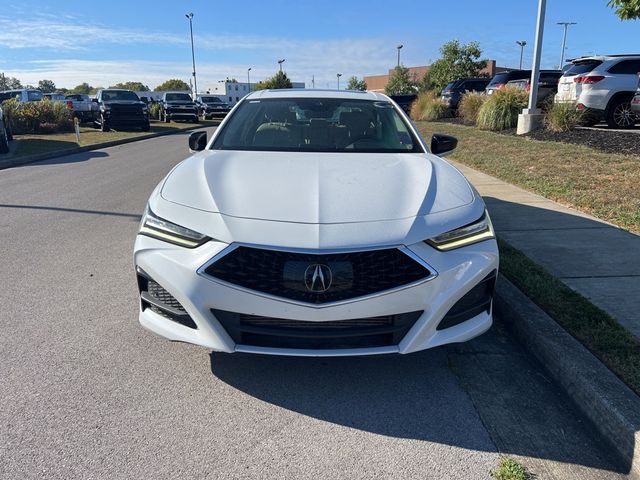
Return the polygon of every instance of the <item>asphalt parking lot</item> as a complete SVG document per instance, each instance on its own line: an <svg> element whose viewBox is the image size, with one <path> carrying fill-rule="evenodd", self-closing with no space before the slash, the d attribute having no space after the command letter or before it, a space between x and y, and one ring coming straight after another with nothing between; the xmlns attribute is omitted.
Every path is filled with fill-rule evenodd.
<svg viewBox="0 0 640 480"><path fill-rule="evenodd" d="M167 342L143 330L137 323L137 295L132 265L132 247L141 214L150 191L172 166L187 156L186 134L177 134L0 171L1 290L0 383L0 479L139 478L407 478L486 479L502 453L520 460L542 479L619 479L626 470L534 360L510 337L503 318L488 334L465 344L404 356L334 359L289 358L216 354L198 347Z"/></svg>

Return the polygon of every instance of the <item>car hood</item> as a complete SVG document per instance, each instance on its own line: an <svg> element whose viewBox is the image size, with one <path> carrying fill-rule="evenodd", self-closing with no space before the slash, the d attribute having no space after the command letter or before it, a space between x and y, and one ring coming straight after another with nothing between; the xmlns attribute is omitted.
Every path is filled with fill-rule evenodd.
<svg viewBox="0 0 640 480"><path fill-rule="evenodd" d="M403 219L457 208L473 202L474 195L466 179L454 168L440 158L427 154L418 154L257 152L207 150L193 156L180 164L168 175L161 189L161 197L170 202L201 210L241 218L300 223L322 224L368 222Z"/></svg>

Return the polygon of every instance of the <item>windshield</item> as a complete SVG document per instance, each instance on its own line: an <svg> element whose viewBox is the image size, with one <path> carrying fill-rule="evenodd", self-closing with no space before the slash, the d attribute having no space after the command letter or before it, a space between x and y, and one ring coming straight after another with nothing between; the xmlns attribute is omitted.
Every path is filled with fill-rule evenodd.
<svg viewBox="0 0 640 480"><path fill-rule="evenodd" d="M103 101L139 101L138 96L134 92L130 91L121 91L113 90L115 91L108 90L102 91L102 97L101 97Z"/></svg>
<svg viewBox="0 0 640 480"><path fill-rule="evenodd" d="M456 82L454 82L456 81L448 83L444 88L443 91L448 91L452 89Z"/></svg>
<svg viewBox="0 0 640 480"><path fill-rule="evenodd" d="M602 64L602 61L596 60L591 60L585 61L575 63L564 72L563 76L568 77L566 76L571 76L578 75L590 72L598 66Z"/></svg>
<svg viewBox="0 0 640 480"><path fill-rule="evenodd" d="M211 148L224 150L344 152L423 152L422 148L410 131L408 126L390 102L346 99L302 98L281 98L277 99L251 100L243 102L226 124Z"/></svg>
<svg viewBox="0 0 640 480"><path fill-rule="evenodd" d="M191 102L192 100L189 94L183 93L169 93L171 94L166 94L166 101L171 102Z"/></svg>
<svg viewBox="0 0 640 480"><path fill-rule="evenodd" d="M35 101L42 100L43 96L43 93L37 90L28 90L27 93L27 100L30 101Z"/></svg>
<svg viewBox="0 0 640 480"><path fill-rule="evenodd" d="M222 101L217 97L201 97L201 101L204 103L222 103Z"/></svg>

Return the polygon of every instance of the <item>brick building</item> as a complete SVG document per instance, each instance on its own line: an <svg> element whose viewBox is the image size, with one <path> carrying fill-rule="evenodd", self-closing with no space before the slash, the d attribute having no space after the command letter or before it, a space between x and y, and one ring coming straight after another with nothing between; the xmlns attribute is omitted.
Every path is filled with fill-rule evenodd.
<svg viewBox="0 0 640 480"><path fill-rule="evenodd" d="M372 91L383 92L388 82L393 69L389 69L388 74L382 75L373 75L364 77L368 90ZM486 76L491 77L498 73L509 69L502 67L496 67L496 60L488 60L485 68L480 72L481 76ZM421 81L431 67L429 66L419 66L415 67L408 67L409 73L413 76L416 81Z"/></svg>

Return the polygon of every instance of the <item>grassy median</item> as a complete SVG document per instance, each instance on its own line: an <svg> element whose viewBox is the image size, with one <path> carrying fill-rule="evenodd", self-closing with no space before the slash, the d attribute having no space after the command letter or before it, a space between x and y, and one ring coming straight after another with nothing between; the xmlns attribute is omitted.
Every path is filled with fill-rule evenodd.
<svg viewBox="0 0 640 480"><path fill-rule="evenodd" d="M640 342L613 318L549 273L518 250L499 240L500 256L500 269L502 273L559 324L587 348L636 393L640 396Z"/></svg>
<svg viewBox="0 0 640 480"><path fill-rule="evenodd" d="M420 131L427 139L435 132L453 135L459 139L458 149L450 158L496 177L635 232L640 232L640 156L604 153L585 146L543 141L479 130L473 127L443 122L417 122Z"/></svg>
<svg viewBox="0 0 640 480"><path fill-rule="evenodd" d="M22 156L31 155L83 146L98 145L103 143L157 133L177 131L181 129L213 126L219 123L215 121L202 121L196 124L192 123L183 123L173 122L167 123L152 121L150 132L132 131L113 131L105 132L89 127L80 127L80 143L77 143L75 133L41 134L35 134L15 135L16 149L13 158Z"/></svg>

